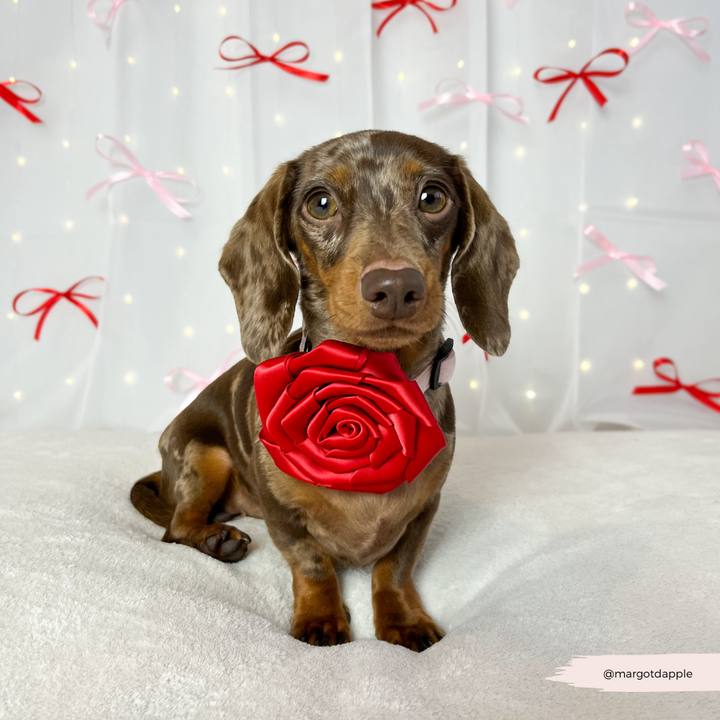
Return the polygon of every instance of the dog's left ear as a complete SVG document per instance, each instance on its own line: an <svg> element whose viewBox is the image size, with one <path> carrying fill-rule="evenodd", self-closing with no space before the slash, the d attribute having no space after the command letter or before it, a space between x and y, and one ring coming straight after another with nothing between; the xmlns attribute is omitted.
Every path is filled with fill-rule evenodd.
<svg viewBox="0 0 720 720"><path fill-rule="evenodd" d="M300 286L300 277L289 251L294 250L289 217L291 197L298 169L297 162L281 164L250 204L245 214L235 225L223 250L219 265L219 271L233 293L239 321L242 345L248 359L255 364L280 355L292 324Z"/></svg>
<svg viewBox="0 0 720 720"><path fill-rule="evenodd" d="M519 266L519 258L506 220L499 214L485 191L472 176L464 160L458 157L459 168L462 181L460 189L461 201L460 215L455 238L456 251L452 266L452 289L458 311L463 325L474 342L491 355L500 356L504 354L510 341L511 332L508 314L508 296L510 288Z"/></svg>

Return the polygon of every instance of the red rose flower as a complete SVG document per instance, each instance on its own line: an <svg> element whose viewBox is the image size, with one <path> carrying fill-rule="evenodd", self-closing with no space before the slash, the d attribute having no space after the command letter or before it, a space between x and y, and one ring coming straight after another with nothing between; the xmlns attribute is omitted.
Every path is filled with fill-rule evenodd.
<svg viewBox="0 0 720 720"><path fill-rule="evenodd" d="M255 369L254 382L258 408L263 427L259 436L279 469L296 479L329 488L380 494L390 491L404 482L412 482L447 444L419 386L407 378L393 353L378 353L339 341L327 340L308 353L297 352L263 362Z"/></svg>

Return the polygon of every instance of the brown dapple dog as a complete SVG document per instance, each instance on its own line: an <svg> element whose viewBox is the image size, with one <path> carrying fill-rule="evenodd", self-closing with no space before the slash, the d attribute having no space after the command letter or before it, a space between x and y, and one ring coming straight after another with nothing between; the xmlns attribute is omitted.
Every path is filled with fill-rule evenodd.
<svg viewBox="0 0 720 720"><path fill-rule="evenodd" d="M350 619L340 593L336 565L355 567L373 564L372 597L377 638L421 652L445 636L423 607L411 576L440 500L440 493L451 465L455 440L455 411L448 384L424 394L448 444L410 485L406 482L384 495L320 488L281 473L258 438L260 423L253 386L253 373L258 363L299 349L300 331L288 336L299 294L306 335L313 348L328 338L394 354L410 379L430 363L443 342L446 280L452 272L452 289L462 323L475 343L493 355L503 355L510 340L507 297L520 262L507 224L460 158L427 141L397 132L363 131L325 142L278 168L235 225L220 257L219 271L234 294L246 357L207 387L165 430L159 442L163 469L135 483L130 498L138 511L166 529L163 541L188 545L224 562L237 562L245 556L251 538L225 521L239 515L265 519L270 536L292 570L294 598L293 636L312 645L332 645L350 641Z"/></svg>

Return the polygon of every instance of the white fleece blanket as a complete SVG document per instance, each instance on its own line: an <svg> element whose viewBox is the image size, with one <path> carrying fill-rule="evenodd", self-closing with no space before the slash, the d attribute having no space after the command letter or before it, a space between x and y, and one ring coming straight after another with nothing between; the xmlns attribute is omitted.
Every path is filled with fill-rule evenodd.
<svg viewBox="0 0 720 720"><path fill-rule="evenodd" d="M605 693L546 680L575 655L719 652L720 648L720 433L594 433L462 440L415 576L427 609L447 631L446 639L420 655L373 639L369 569L345 571L340 580L351 613L354 642L338 647L311 647L288 636L292 610L291 575L260 520L242 519L235 523L252 537L251 551L241 563L227 566L187 547L160 543L162 531L132 509L127 495L134 480L159 467L155 435L127 432L84 432L73 434L0 435L0 717L15 720L108 720L112 718L212 719L465 718L720 718L720 693Z"/></svg>

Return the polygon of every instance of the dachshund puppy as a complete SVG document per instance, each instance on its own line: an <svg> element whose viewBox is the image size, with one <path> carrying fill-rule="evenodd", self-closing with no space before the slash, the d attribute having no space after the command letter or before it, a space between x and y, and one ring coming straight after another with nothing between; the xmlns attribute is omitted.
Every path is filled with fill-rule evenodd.
<svg viewBox="0 0 720 720"><path fill-rule="evenodd" d="M395 355L411 380L430 365L443 342L446 282L449 274L460 319L474 342L492 355L503 355L510 340L507 297L520 262L507 224L460 158L429 142L403 133L371 130L350 134L312 148L277 169L233 229L220 258L219 271L234 295L246 357L207 387L165 430L159 442L163 469L135 483L130 500L141 513L165 529L163 541L188 545L223 562L237 562L245 556L251 538L225 521L244 515L265 519L271 538L292 570L294 601L293 637L313 645L335 645L351 640L349 615L341 597L336 565L354 567L372 565L372 597L376 637L420 652L445 636L423 607L411 576L440 500L440 492L450 469L455 443L455 410L448 384L424 393L447 444L412 483L405 482L385 494L335 490L298 480L280 471L257 436L261 428L253 384L254 367L265 360L300 350L300 330L288 336L299 295L307 341L313 349L328 338Z"/></svg>

